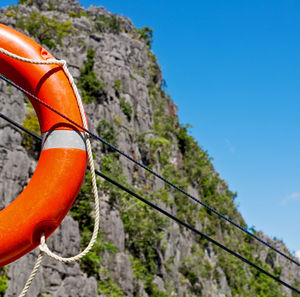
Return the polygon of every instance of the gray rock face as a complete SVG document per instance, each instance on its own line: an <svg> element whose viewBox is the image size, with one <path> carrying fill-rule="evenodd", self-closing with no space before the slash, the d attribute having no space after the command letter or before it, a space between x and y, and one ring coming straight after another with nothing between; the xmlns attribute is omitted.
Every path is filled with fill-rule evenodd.
<svg viewBox="0 0 300 297"><path fill-rule="evenodd" d="M147 164L151 158L149 150L138 144L141 134L147 140L154 136L153 128L155 113L152 100L157 94L151 94L151 85L160 88L162 81L161 72L145 42L139 36L130 20L122 16L116 18L102 7L91 6L86 10L75 0L33 0L15 9L0 10L1 22L16 28L21 17L28 16L35 10L48 18L53 18L59 22L71 22L72 33L66 34L50 51L58 58L62 58L68 61L69 69L77 82L80 76L80 70L87 61L87 53L90 48L95 52L93 71L104 87L97 100L85 105L90 129L95 132L100 121L104 120L116 128L118 136L117 147L131 156ZM84 297L109 296L177 296L181 297L194 296L235 296L229 282L226 270L218 265L218 254L211 244L201 244L201 250L197 250L200 239L171 221L167 223L159 246L155 250L155 261L158 268L151 280L140 279L136 276L142 268L134 261L131 251L129 234L125 232L126 224L123 220L118 197L113 203L108 193L99 191L101 200L101 240L114 247L114 251L105 250L98 253L102 263L95 267L96 273L89 275L78 263L64 264L45 257L27 296L38 297L53 296L57 297L78 296ZM4 208L23 190L33 173L37 163L35 155L27 151L22 144L22 133L0 118L0 209ZM67 216L59 228L47 242L51 250L66 257L77 254L80 250L80 229L84 229L71 216ZM18 296L27 280L38 254L36 250L7 266L8 286L4 297ZM26 106L23 95L0 80L0 112L20 123L24 122ZM151 179L142 169L120 157L120 164L129 184L142 186L147 190L159 191L163 185L161 181ZM278 266L283 267L280 276L289 282L300 278L300 272L284 259L277 256L269 256L267 249L259 249L255 245L254 252L261 261L268 263L273 267ZM178 147L172 143L172 151L169 161L176 168L182 168L183 156ZM177 106L165 95L165 113L172 117L177 117ZM102 159L105 155L99 143L93 142L93 147L96 158L96 166L99 170ZM216 237L221 241L230 236L218 224ZM185 261L198 269L194 273L197 277L191 278L191 270L183 271ZM207 218L194 224L197 229L204 230L207 226ZM194 185L189 185L187 191L196 197L200 190ZM160 201L157 204L174 213L174 206ZM217 193L222 194L228 187L223 184L217 184ZM103 27L102 32L95 30L95 22L100 20ZM286 248L279 242L273 242L265 236L265 240L277 245L281 249ZM157 162L153 162L153 168L160 173L161 165ZM282 288L282 292L287 296L292 296L289 290ZM29 35L28 28L17 28ZM40 42L41 38L34 34L33 38ZM119 32L110 32L120 25ZM113 23L107 23L108 19L113 19ZM205 264L209 269L204 270ZM211 266L215 269L213 274Z"/></svg>
<svg viewBox="0 0 300 297"><path fill-rule="evenodd" d="M29 171L31 162L25 150L21 145L22 140L21 133L10 125L5 120L0 119L0 165L0 208L4 208L6 206L20 193L22 189L27 183L29 176ZM22 122L24 118L24 111L23 96L11 88L6 86L3 82L0 82L0 112L18 122Z"/></svg>

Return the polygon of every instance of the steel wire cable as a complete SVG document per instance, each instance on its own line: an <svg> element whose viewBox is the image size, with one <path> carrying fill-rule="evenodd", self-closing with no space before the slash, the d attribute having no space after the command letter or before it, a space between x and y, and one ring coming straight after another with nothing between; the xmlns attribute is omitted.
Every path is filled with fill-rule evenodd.
<svg viewBox="0 0 300 297"><path fill-rule="evenodd" d="M97 170L94 172L99 176L115 186L116 186L125 192L134 197L166 216L195 233L201 236L212 243L216 245L230 254L234 256L255 269L271 278L275 281L297 293L300 294L300 290L290 285L284 281L260 267L251 261L247 259L215 240L192 226L169 212L156 205L135 192ZM1 117L22 130L23 131L29 134L41 142L42 138L40 136L32 132L20 125L16 122L0 113L0 117Z"/></svg>
<svg viewBox="0 0 300 297"><path fill-rule="evenodd" d="M284 281L260 267L251 261L247 259L210 237L174 215L158 206L136 193L114 180L97 170L94 170L96 174L122 190L133 196L148 205L164 215L195 233L201 236L212 243L216 245L230 254L234 256L250 266L251 266L262 273L268 276L277 282L297 293L300 294L300 290L290 285Z"/></svg>
<svg viewBox="0 0 300 297"><path fill-rule="evenodd" d="M191 199L195 202L203 206L207 209L226 221L237 228L266 246L273 250L277 253L284 257L298 266L300 266L299 262L282 252L270 244L254 234L250 232L245 228L236 223L207 204L203 202L197 198L191 195L182 189L160 175L152 170L148 167L142 163L136 160L124 152L119 149L115 146L111 144L101 137L91 132L90 130L86 129L71 119L54 108L48 104L44 102L39 98L23 88L19 86L4 76L0 74L0 78L16 88L28 96L41 104L53 112L57 114L71 123L78 128L82 129L83 131L87 133L94 138L108 146L115 151L122 155L129 160L141 167L173 188ZM13 124L16 123L19 128L26 132L27 129L21 126L12 120L9 121ZM9 119L0 112L0 117L1 117L7 120Z"/></svg>
<svg viewBox="0 0 300 297"><path fill-rule="evenodd" d="M0 117L7 121L21 130L25 132L38 140L42 141L42 137L37 134L33 132L28 129L27 129L15 121L1 113L0 112Z"/></svg>

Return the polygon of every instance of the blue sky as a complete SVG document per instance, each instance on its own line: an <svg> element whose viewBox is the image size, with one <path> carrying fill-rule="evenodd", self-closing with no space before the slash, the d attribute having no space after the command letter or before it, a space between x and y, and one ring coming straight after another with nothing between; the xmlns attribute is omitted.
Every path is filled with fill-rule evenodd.
<svg viewBox="0 0 300 297"><path fill-rule="evenodd" d="M193 126L191 133L214 160L215 168L228 183L231 190L238 193L237 204L248 225L283 240L291 251L300 250L300 238L298 230L300 223L300 116L300 85L299 81L300 63L300 2L296 0L233 1L217 0L206 1L202 0L176 1L106 0L96 1L80 0L81 5L87 6L91 4L103 6L112 12L129 17L137 27L150 26L154 31L153 50L157 57L168 86L167 91L178 106L181 124L189 123ZM2 7L14 1L1 0Z"/></svg>

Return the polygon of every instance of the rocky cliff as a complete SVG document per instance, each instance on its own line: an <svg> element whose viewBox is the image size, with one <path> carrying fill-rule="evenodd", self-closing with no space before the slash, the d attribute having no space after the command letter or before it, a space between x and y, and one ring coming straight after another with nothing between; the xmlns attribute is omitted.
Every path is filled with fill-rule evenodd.
<svg viewBox="0 0 300 297"><path fill-rule="evenodd" d="M162 74L154 54L151 50L152 32L149 28L136 29L127 17L114 15L103 8L91 6L87 11L75 0L21 0L17 6L0 9L1 22L30 36L52 52L54 56L67 60L71 71L80 89L84 101L91 130L178 185L218 210L242 226L247 227L234 202L235 196L214 169L207 154L178 122L177 108L163 88ZM204 240L162 216L139 201L99 178L99 192L101 199L101 231L93 251L79 263L63 264L45 257L41 268L29 291L28 296L117 296L161 297L172 296L294 296L290 291ZM100 143L93 142L97 170L98 169L162 207L291 284L299 287L300 272L295 266L232 227L204 208L200 207ZM0 207L4 208L22 191L33 173L38 159L39 143L4 121L0 119ZM80 194L71 212L48 242L50 248L61 255L68 256L76 254L87 244L92 232L93 203L91 195L90 176L88 173ZM38 124L31 106L23 95L0 80L0 111L33 131L38 132ZM22 289L33 267L38 251L34 251L0 270L0 296L18 296ZM283 251L289 253L282 242L267 238L264 234L251 230Z"/></svg>

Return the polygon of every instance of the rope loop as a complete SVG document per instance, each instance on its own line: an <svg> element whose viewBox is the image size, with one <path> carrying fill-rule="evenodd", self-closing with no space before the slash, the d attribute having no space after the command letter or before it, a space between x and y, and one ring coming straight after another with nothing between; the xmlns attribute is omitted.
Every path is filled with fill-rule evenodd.
<svg viewBox="0 0 300 297"><path fill-rule="evenodd" d="M64 258L52 252L47 246L45 237L43 234L41 238L41 243L39 247L40 251L40 254L32 272L22 292L19 297L25 296L28 290L31 283L34 278L41 263L42 257L44 253L50 257L58 261L66 263L77 261L86 255L92 248L96 240L99 230L100 210L98 192L96 180L95 169L93 158L92 149L89 135L85 132L85 137L87 149L88 159L91 174L92 178L92 191L94 196L95 204L95 220L93 233L90 241L88 245L82 252L75 256L68 258ZM64 60L49 59L47 60L36 60L23 57L19 56L8 51L0 47L0 53L4 54L19 61L27 63L36 64L49 65L54 64L61 65L67 77L75 95L80 112L81 117L83 122L83 128L88 129L87 121L81 97L74 81L73 77L67 67L67 62Z"/></svg>

